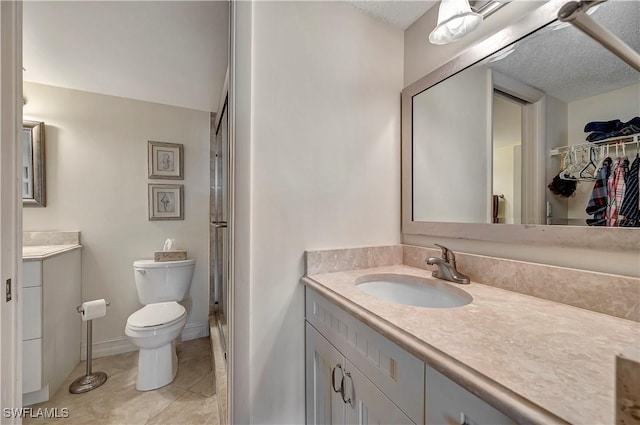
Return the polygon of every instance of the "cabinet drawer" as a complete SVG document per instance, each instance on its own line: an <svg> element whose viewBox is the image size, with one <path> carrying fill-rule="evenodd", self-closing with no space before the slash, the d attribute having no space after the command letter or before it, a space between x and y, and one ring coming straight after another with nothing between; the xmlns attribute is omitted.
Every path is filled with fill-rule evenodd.
<svg viewBox="0 0 640 425"><path fill-rule="evenodd" d="M515 425L515 422L479 398L452 381L437 371L427 366L426 371L425 387L426 423L430 425L451 424L492 425Z"/></svg>
<svg viewBox="0 0 640 425"><path fill-rule="evenodd" d="M424 363L417 358L364 324L310 288L306 288L306 319L351 361L364 375L390 399L415 423L424 423Z"/></svg>
<svg viewBox="0 0 640 425"><path fill-rule="evenodd" d="M23 318L23 340L29 340L42 337L42 286L37 286L35 287L27 287L22 289L23 295L23 310L22 314Z"/></svg>
<svg viewBox="0 0 640 425"><path fill-rule="evenodd" d="M42 261L23 261L23 288L25 287L42 286Z"/></svg>
<svg viewBox="0 0 640 425"><path fill-rule="evenodd" d="M23 363L22 367L23 381L23 393L29 393L35 391L40 390L42 386L42 339L35 339L23 342Z"/></svg>

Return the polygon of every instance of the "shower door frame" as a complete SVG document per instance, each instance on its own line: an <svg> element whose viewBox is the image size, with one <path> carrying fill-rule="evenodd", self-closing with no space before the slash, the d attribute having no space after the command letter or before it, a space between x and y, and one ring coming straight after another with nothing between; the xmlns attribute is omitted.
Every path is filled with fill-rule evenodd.
<svg viewBox="0 0 640 425"><path fill-rule="evenodd" d="M214 160L212 165L213 179L213 198L211 223L212 235L212 279L214 295L213 299L214 303L213 308L224 355L226 361L228 357L229 338L228 325L230 298L228 292L231 275L231 204L230 179L232 171L229 130L228 89L228 74L225 81L217 115L214 124Z"/></svg>

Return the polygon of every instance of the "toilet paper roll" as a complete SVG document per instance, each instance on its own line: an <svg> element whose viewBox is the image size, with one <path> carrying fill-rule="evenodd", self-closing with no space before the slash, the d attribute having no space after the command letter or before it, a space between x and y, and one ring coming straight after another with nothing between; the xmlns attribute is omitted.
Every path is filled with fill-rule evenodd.
<svg viewBox="0 0 640 425"><path fill-rule="evenodd" d="M82 303L82 309L81 316L83 321L93 320L102 317L106 316L106 301L103 299L99 299L97 300L89 301Z"/></svg>

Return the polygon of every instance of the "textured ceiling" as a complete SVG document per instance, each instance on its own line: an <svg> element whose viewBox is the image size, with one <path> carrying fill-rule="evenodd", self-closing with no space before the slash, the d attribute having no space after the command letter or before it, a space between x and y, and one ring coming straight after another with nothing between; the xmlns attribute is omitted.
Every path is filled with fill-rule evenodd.
<svg viewBox="0 0 640 425"><path fill-rule="evenodd" d="M405 30L428 10L435 5L439 1L405 0L387 1L355 0L344 0L349 4L380 20L398 28Z"/></svg>
<svg viewBox="0 0 640 425"><path fill-rule="evenodd" d="M570 102L610 91L640 82L640 74L616 56L573 26L556 23L549 26L533 34L515 45L515 50L503 59L489 63L489 67L538 89L565 102ZM640 1L619 1L603 3L592 15L594 19L622 39L634 49L640 52Z"/></svg>

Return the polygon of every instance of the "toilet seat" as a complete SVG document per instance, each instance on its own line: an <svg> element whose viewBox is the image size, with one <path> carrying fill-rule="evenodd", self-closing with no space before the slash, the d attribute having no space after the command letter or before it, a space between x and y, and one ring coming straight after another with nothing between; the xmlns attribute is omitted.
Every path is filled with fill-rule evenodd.
<svg viewBox="0 0 640 425"><path fill-rule="evenodd" d="M186 309L181 305L174 301L169 302L155 303L147 305L130 315L127 321L127 326L133 329L142 330L150 330L151 328L166 327L178 322L186 316Z"/></svg>

